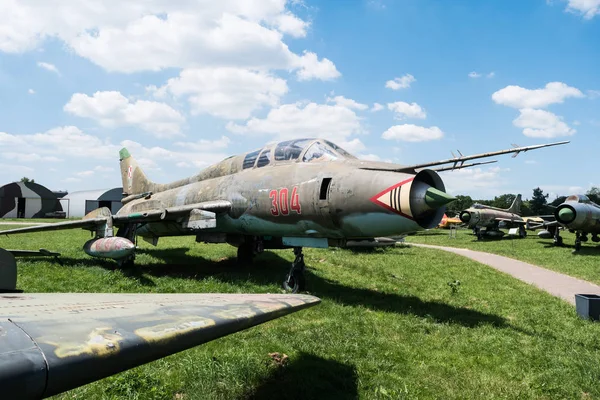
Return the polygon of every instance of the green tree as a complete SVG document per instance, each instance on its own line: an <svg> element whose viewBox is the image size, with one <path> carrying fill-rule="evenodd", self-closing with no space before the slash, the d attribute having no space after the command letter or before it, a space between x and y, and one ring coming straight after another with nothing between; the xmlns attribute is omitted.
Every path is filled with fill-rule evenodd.
<svg viewBox="0 0 600 400"><path fill-rule="evenodd" d="M446 214L450 216L454 216L463 210L469 208L473 203L471 196L457 195L456 200L450 203L446 208Z"/></svg>
<svg viewBox="0 0 600 400"><path fill-rule="evenodd" d="M516 195L512 194L502 194L504 195L496 196L492 202L492 206L494 207L501 208L505 209L510 207L516 197Z"/></svg>
<svg viewBox="0 0 600 400"><path fill-rule="evenodd" d="M592 186L586 193L586 194L590 200L594 202L595 203L600 204L600 188L598 187Z"/></svg>
<svg viewBox="0 0 600 400"><path fill-rule="evenodd" d="M20 181L24 183L35 183L34 179L31 179L27 177L22 177Z"/></svg>
<svg viewBox="0 0 600 400"><path fill-rule="evenodd" d="M530 205L530 201L528 200L526 200L522 202L521 207L521 216L527 217L525 216L531 216L535 215L531 210Z"/></svg>
<svg viewBox="0 0 600 400"><path fill-rule="evenodd" d="M549 204L554 207L555 207L561 204L566 200L567 196L558 196Z"/></svg>
<svg viewBox="0 0 600 400"><path fill-rule="evenodd" d="M529 206L533 215L543 215L548 213L547 200L549 194L544 194L542 189L538 187L533 190L533 195L529 202Z"/></svg>

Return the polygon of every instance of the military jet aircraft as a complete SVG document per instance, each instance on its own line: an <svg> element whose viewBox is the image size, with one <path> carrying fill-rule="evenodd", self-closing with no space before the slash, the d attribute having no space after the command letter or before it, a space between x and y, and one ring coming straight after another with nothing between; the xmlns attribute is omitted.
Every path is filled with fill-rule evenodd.
<svg viewBox="0 0 600 400"><path fill-rule="evenodd" d="M560 228L561 226L576 234L575 245L575 251L579 251L583 242L589 241L587 235L591 233L591 240L596 243L600 241L599 232L600 234L600 205L593 202L585 195L571 195L565 199L563 203L557 206L554 212L555 221L545 222L531 226L532 230L542 227L545 229L537 234L542 238L553 238L554 244L559 246L563 244L563 239L560 235Z"/></svg>
<svg viewBox="0 0 600 400"><path fill-rule="evenodd" d="M461 218L453 217L449 217L445 214L444 214L438 226L438 228L445 229L450 229L451 227L455 227L463 222L459 219Z"/></svg>
<svg viewBox="0 0 600 400"><path fill-rule="evenodd" d="M4 293L0 302L0 387L3 399L37 399L51 396L169 355L318 304L321 300L310 295L254 294L148 294L46 293L9 294ZM4 262L14 262L14 258L4 251ZM0 287L12 284L0 280Z"/></svg>
<svg viewBox="0 0 600 400"><path fill-rule="evenodd" d="M429 167L451 164L439 170L458 169L482 163L465 164L466 161L509 153L517 154L530 150L569 143L569 141L516 148L407 166L389 163L360 160L326 139L295 139L272 144L244 154L230 157L203 170L197 175L168 184L158 184L149 180L125 147L120 152L120 165L124 191L123 206L115 216L106 208L96 209L79 221L69 221L49 225L6 230L2 234L9 234L73 228L82 228L95 232L95 237L84 244L84 251L91 256L115 259L122 266L132 265L137 235L155 246L161 236L196 235L196 242L227 243L238 247L238 260L249 264L255 254L267 249L293 248L296 257L283 283L284 288L293 292L304 289L304 266L303 247L325 248L331 246L344 246L347 241L381 237L400 236L405 233L436 227L444 214L445 204L454 200L445 190L444 183L437 173ZM113 227L118 229L115 237Z"/></svg>
<svg viewBox="0 0 600 400"><path fill-rule="evenodd" d="M469 208L459 213L459 219L470 228L480 241L484 236L497 237L501 237L505 234L499 228L507 228L518 227L520 237L526 237L526 229L525 231L526 220L520 216L522 200L519 193L509 208L503 209L476 203Z"/></svg>

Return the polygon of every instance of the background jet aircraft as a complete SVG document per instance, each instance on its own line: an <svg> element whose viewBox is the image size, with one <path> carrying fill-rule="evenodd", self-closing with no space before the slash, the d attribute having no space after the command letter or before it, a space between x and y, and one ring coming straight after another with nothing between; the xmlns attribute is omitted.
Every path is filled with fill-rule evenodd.
<svg viewBox="0 0 600 400"><path fill-rule="evenodd" d="M440 228L444 229L448 229L452 226L457 226L461 224L463 222L457 217L449 217L445 214L444 214L438 226Z"/></svg>
<svg viewBox="0 0 600 400"><path fill-rule="evenodd" d="M492 236L501 237L505 234L499 228L505 228L519 227L519 237L526 237L525 227L526 221L520 216L522 199L519 193L509 208L504 209L488 206L476 203L471 207L459 213L460 220L473 230L473 232L480 241L485 236Z"/></svg>
<svg viewBox="0 0 600 400"><path fill-rule="evenodd" d="M454 169L470 166L465 161L568 143L562 142L517 148L408 166L360 160L326 139L296 139L273 144L245 154L230 157L205 169L195 176L168 184L152 183L126 149L120 151L120 162L124 193L123 206L115 216L106 208L96 209L80 221L71 221L49 225L7 230L3 234L31 232L80 227L95 232L95 237L84 244L84 251L91 256L116 259L122 267L133 263L136 236L156 245L161 236L195 235L198 242L228 243L238 247L238 260L249 263L255 254L267 249L293 248L296 257L284 281L284 288L294 291L302 290L304 283L303 247L344 246L347 240L395 236L437 226L442 218L446 204L455 198L446 194L443 181L435 171L423 168L448 164ZM113 235L113 226L118 228L117 235Z"/></svg>
<svg viewBox="0 0 600 400"><path fill-rule="evenodd" d="M563 203L556 207L554 213L555 221L542 223L531 227L534 229L542 227L546 229L538 233L538 236L544 238L553 238L556 245L563 245L563 239L560 235L560 227L562 226L576 234L575 245L575 251L580 250L582 242L588 242L587 234L591 234L591 240L594 242L600 242L600 238L598 235L600 232L600 205L593 202L585 195L570 195Z"/></svg>

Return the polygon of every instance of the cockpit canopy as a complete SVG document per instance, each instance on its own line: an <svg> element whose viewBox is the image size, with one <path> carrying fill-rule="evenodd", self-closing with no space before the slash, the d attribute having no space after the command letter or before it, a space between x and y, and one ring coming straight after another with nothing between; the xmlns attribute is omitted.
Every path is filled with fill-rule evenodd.
<svg viewBox="0 0 600 400"><path fill-rule="evenodd" d="M301 160L301 162L312 162L329 161L343 159L356 159L356 157L347 152L340 147L329 141L322 139L309 138L283 141L246 154L243 160L242 169L246 169L255 167L260 168L268 165L273 162L274 163L294 161Z"/></svg>
<svg viewBox="0 0 600 400"><path fill-rule="evenodd" d="M580 194L578 195L571 195L567 197L565 201L570 201L582 203L591 203L591 201L586 195Z"/></svg>

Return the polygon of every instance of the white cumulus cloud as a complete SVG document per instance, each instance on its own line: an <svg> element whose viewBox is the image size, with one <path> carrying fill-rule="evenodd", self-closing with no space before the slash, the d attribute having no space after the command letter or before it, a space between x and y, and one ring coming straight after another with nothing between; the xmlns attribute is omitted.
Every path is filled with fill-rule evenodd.
<svg viewBox="0 0 600 400"><path fill-rule="evenodd" d="M394 78L393 80L389 80L385 83L385 87L394 90L409 88L412 83L416 81L416 80L413 75L409 74L405 74L404 76L398 78L398 77Z"/></svg>
<svg viewBox="0 0 600 400"><path fill-rule="evenodd" d="M5 0L0 3L0 51L16 53L31 51L50 39L62 41L74 53L109 71L127 72L156 71L168 68L190 68L224 66L264 70L278 69L296 71L300 80L319 79L330 80L340 75L332 61L308 51L299 54L292 52L284 41L284 36L304 37L310 24L293 14L292 9L297 2L281 0L229 0L221 1L201 0L124 2L116 0L104 0L101 4L93 0L70 1Z"/></svg>
<svg viewBox="0 0 600 400"><path fill-rule="evenodd" d="M238 68L223 67L219 68L204 68L183 70L178 77L169 79L165 85L158 89L150 88L158 98L163 97L167 92L177 96L188 96L192 114L206 113L217 117L231 119L244 119L249 118L252 112L264 106L275 106L279 104L279 99L289 91L285 80L274 76L266 72L254 71Z"/></svg>
<svg viewBox="0 0 600 400"><path fill-rule="evenodd" d="M400 120L402 119L409 118L426 119L426 113L418 104L414 102L410 104L405 102L399 101L400 102L388 103L387 108L395 113L395 118Z"/></svg>
<svg viewBox="0 0 600 400"><path fill-rule="evenodd" d="M382 104L378 103L374 103L371 109L369 110L372 112L376 112L384 109L384 106Z"/></svg>
<svg viewBox="0 0 600 400"><path fill-rule="evenodd" d="M558 116L545 110L531 109L520 109L520 115L512 123L519 128L523 128L523 133L525 136L539 138L551 138L563 136L569 136L575 134L576 130L571 128Z"/></svg>
<svg viewBox="0 0 600 400"><path fill-rule="evenodd" d="M575 13L582 15L586 19L591 19L595 16L600 14L600 0L568 0L567 11Z"/></svg>
<svg viewBox="0 0 600 400"><path fill-rule="evenodd" d="M352 109L340 105L318 104L312 102L307 104L299 103L281 105L271 110L265 118L252 118L242 125L229 122L226 129L239 134L268 134L277 139L286 139L302 137L322 137L333 141L340 145L351 135L362 132L361 120Z"/></svg>
<svg viewBox="0 0 600 400"><path fill-rule="evenodd" d="M297 72L298 80L303 81L315 79L328 81L337 78L341 75L335 66L334 63L327 59L318 59L316 53L305 51L303 55L296 59L294 65L299 68Z"/></svg>
<svg viewBox="0 0 600 400"><path fill-rule="evenodd" d="M584 97L584 94L578 89L561 82L549 82L544 88L534 89L527 89L519 86L511 85L499 90L492 95L493 102L515 108L543 108L551 104L559 103L563 103L565 99L572 97Z"/></svg>
<svg viewBox="0 0 600 400"><path fill-rule="evenodd" d="M55 73L59 75L60 75L60 73L57 67L54 65L50 63L43 62L39 62L37 63L38 67L39 67L44 69Z"/></svg>
<svg viewBox="0 0 600 400"><path fill-rule="evenodd" d="M158 137L168 137L180 134L180 128L186 119L176 110L164 103L140 100L132 102L117 91L105 91L103 92L95 92L92 97L82 93L75 93L64 107L65 111L80 117L93 119L105 127L136 126Z"/></svg>
<svg viewBox="0 0 600 400"><path fill-rule="evenodd" d="M359 103L352 99L347 98L343 96L337 96L333 97L329 97L326 99L328 103L334 103L337 105L345 107L352 109L361 110L366 110L370 107L368 105Z"/></svg>
<svg viewBox="0 0 600 400"><path fill-rule="evenodd" d="M381 137L387 140L398 140L412 142L417 142L435 140L441 139L444 135L442 130L436 126L430 127L429 128L410 124L404 124L402 125L396 125L391 127L384 132Z"/></svg>

